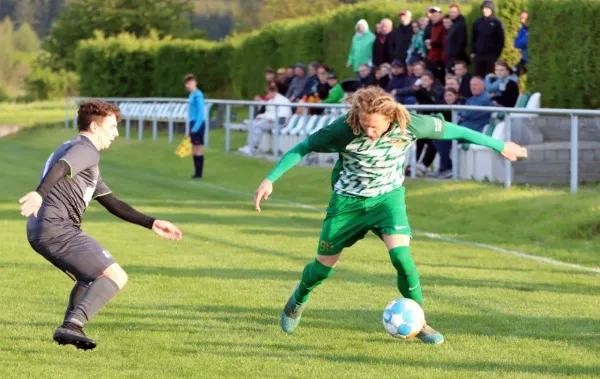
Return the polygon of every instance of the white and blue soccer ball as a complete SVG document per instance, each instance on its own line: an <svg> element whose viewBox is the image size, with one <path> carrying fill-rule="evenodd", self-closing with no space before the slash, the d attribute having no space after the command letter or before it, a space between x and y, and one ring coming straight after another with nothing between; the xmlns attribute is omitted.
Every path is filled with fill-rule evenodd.
<svg viewBox="0 0 600 379"><path fill-rule="evenodd" d="M387 305L383 313L383 324L387 332L394 337L405 339L410 339L417 335L421 330L425 323L425 319L423 310L418 303L413 300L406 298L400 298L392 301Z"/></svg>

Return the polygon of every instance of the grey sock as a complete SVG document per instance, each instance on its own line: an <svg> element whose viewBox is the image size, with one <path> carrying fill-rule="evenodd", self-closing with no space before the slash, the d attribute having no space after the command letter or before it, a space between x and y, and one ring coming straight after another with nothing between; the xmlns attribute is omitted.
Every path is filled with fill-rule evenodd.
<svg viewBox="0 0 600 379"><path fill-rule="evenodd" d="M72 312L76 305L81 299L83 295L89 286L91 284L87 282L77 281L74 286L71 292L69 299L69 303L65 313L64 319L67 320L71 312Z"/></svg>
<svg viewBox="0 0 600 379"><path fill-rule="evenodd" d="M83 327L87 321L91 320L116 294L119 290L118 285L113 280L108 277L102 277L92 282L87 289L80 300L75 307L67 321Z"/></svg>

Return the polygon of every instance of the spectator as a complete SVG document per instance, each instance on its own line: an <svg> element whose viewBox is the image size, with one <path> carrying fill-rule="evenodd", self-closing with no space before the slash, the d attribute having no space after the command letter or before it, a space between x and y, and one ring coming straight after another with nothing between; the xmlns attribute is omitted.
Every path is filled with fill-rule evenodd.
<svg viewBox="0 0 600 379"><path fill-rule="evenodd" d="M460 104L464 104L466 101L466 97L460 95L460 86L459 81L457 77L452 75L447 75L446 80L445 90L451 89L457 92L458 100Z"/></svg>
<svg viewBox="0 0 600 379"><path fill-rule="evenodd" d="M458 80L459 84L459 95L467 99L471 97L472 95L470 87L470 84L472 76L468 73L467 68L467 63L463 61L455 61L455 75Z"/></svg>
<svg viewBox="0 0 600 379"><path fill-rule="evenodd" d="M285 68L282 67L277 70L277 75L275 80L277 83L279 89L279 93L285 96L289 87L286 83L287 76Z"/></svg>
<svg viewBox="0 0 600 379"><path fill-rule="evenodd" d="M398 91L408 86L410 80L406 72L405 63L399 59L395 59L392 63L392 76L385 90L397 99L395 100L402 103L401 98L396 96Z"/></svg>
<svg viewBox="0 0 600 379"><path fill-rule="evenodd" d="M484 112L460 111L458 114L459 118L459 124L479 132L482 132L484 127L490 122L490 112ZM485 91L484 82L481 78L476 76L471 79L470 85L473 96L467 99L466 105L471 106L494 106L487 92Z"/></svg>
<svg viewBox="0 0 600 379"><path fill-rule="evenodd" d="M289 66L287 69L287 73L286 78L284 82L285 85L289 88L289 87L295 76L295 67L293 66Z"/></svg>
<svg viewBox="0 0 600 379"><path fill-rule="evenodd" d="M483 16L476 20L473 25L471 47L472 56L475 62L474 75L484 77L488 74L493 72L495 62L499 59L504 47L505 34L502 22L495 16L495 6L493 1L485 0L481 7Z"/></svg>
<svg viewBox="0 0 600 379"><path fill-rule="evenodd" d="M394 58L406 63L408 52L413 34L412 21L412 13L408 10L404 10L399 13L400 25L394 30L393 34L394 44Z"/></svg>
<svg viewBox="0 0 600 379"><path fill-rule="evenodd" d="M426 18L421 18L418 22L414 22L411 24L413 34L411 38L411 42L408 49L406 63L409 65L416 62L421 61L426 57L427 50L424 44L423 33L423 29L420 27L420 23L423 22L423 24L429 20Z"/></svg>
<svg viewBox="0 0 600 379"><path fill-rule="evenodd" d="M499 105L505 107L515 107L519 94L518 77L510 72L509 65L504 61L500 60L495 63L495 74L490 74L485 77L485 86L486 90L492 99Z"/></svg>
<svg viewBox="0 0 600 379"><path fill-rule="evenodd" d="M381 33L381 29L382 27L381 22L379 23L377 23L375 29L375 35L377 36Z"/></svg>
<svg viewBox="0 0 600 379"><path fill-rule="evenodd" d="M318 74L318 70L321 65L317 62L311 62L309 65L309 79L305 86L302 94L300 98L314 94L314 93L319 82Z"/></svg>
<svg viewBox="0 0 600 379"><path fill-rule="evenodd" d="M442 17L442 24L444 28L444 40L443 44L444 48L443 55L443 61L447 71L449 70L448 65L450 51L449 38L449 34L452 27L452 22L451 18L447 15Z"/></svg>
<svg viewBox="0 0 600 379"><path fill-rule="evenodd" d="M304 93L305 88L309 82L310 78L306 75L306 71L305 66L301 63L297 63L295 67L295 76L291 83L287 92L285 96L289 99L292 103L300 100Z"/></svg>
<svg viewBox="0 0 600 379"><path fill-rule="evenodd" d="M514 47L521 50L521 59L518 63L513 70L519 77L527 72L527 63L528 59L527 55L528 47L528 14L526 11L522 11L520 15L521 28L519 30L514 42Z"/></svg>
<svg viewBox="0 0 600 379"><path fill-rule="evenodd" d="M328 75L328 83L331 88L328 95L326 99L323 100L323 103L330 104L341 103L344 97L344 91L342 87L338 82L336 75L330 72Z"/></svg>
<svg viewBox="0 0 600 379"><path fill-rule="evenodd" d="M451 70L453 72L455 62L458 60L464 61L468 64L470 60L466 52L467 44L467 26L465 18L460 12L459 6L453 3L449 8L449 15L452 22L452 27L450 31L448 39L452 45L451 50L451 55L448 56L449 62L448 66Z"/></svg>
<svg viewBox="0 0 600 379"><path fill-rule="evenodd" d="M362 64L359 68L359 79L361 88L365 88L372 85L377 85L374 74L372 72L371 68L367 65L366 64Z"/></svg>
<svg viewBox="0 0 600 379"><path fill-rule="evenodd" d="M415 92L418 105L428 105L439 104L441 95L444 91L436 84L434 75L429 71L425 71L421 76L421 81L420 85L415 85ZM423 155L421 161L417 165L417 169L420 174L425 174L429 169L435 158L437 151L432 139L419 139L417 142L417 157L420 158ZM429 111L419 111L423 114L432 114L436 111L431 110ZM425 150L424 155L422 150Z"/></svg>
<svg viewBox="0 0 600 379"><path fill-rule="evenodd" d="M439 179L447 179L452 177L452 164L451 155L452 141L446 140L434 140L433 143L440 157L440 166L438 171L430 176ZM458 92L456 89L447 87L444 92L444 105L461 105L465 104L465 99L460 97ZM447 122L452 122L452 111L443 111L442 114ZM450 80L447 80L447 86L448 86ZM453 77L452 80L457 81Z"/></svg>
<svg viewBox="0 0 600 379"><path fill-rule="evenodd" d="M393 22L389 19L383 19L381 22L381 31L376 37L376 39L373 45L372 64L377 67L384 63L391 63L393 59L394 53L394 42L393 38L391 34L393 27Z"/></svg>
<svg viewBox="0 0 600 379"><path fill-rule="evenodd" d="M376 71L375 76L378 84L381 88L386 89L391 79L392 71L392 67L389 63L385 63L380 66L378 71Z"/></svg>
<svg viewBox="0 0 600 379"><path fill-rule="evenodd" d="M247 145L239 149L240 152L251 156L258 146L261 140L263 133L275 127L282 117L285 120L289 119L292 113L291 107L285 105L291 102L284 96L279 94L277 86L275 82L270 82L268 88L267 100L270 104L266 106L266 111L255 118L253 127L248 134ZM284 106L276 106L276 105L284 104Z"/></svg>
<svg viewBox="0 0 600 379"><path fill-rule="evenodd" d="M445 71L445 67L443 62L444 48L445 30L442 21L442 16L438 7L431 7L431 35L430 39L425 40L425 45L429 50L427 58L427 62L428 68L440 82L444 83Z"/></svg>
<svg viewBox="0 0 600 379"><path fill-rule="evenodd" d="M407 71L407 77L405 85L395 90L395 95L396 100L402 104L407 105L413 105L417 103L415 91L415 86L416 84L420 85L420 78L424 71L424 65L421 61L417 63L408 65Z"/></svg>
<svg viewBox="0 0 600 379"><path fill-rule="evenodd" d="M353 69L358 78L359 65L363 64L370 64L372 60L373 46L376 37L373 33L369 31L369 26L366 20L362 19L357 22L355 29L355 33L352 39L350 50L348 57L346 66Z"/></svg>
<svg viewBox="0 0 600 379"><path fill-rule="evenodd" d="M317 69L318 82L314 89L314 95L319 101L323 101L329 96L329 92L332 87L328 84L329 68L323 65ZM321 114L326 110L323 108L309 108L309 114Z"/></svg>
<svg viewBox="0 0 600 379"><path fill-rule="evenodd" d="M424 32L424 37L423 37L425 41L429 39L431 39L431 31L433 23L432 21L432 17L435 12L440 13L442 8L436 7L431 6L427 8L426 12L427 16L427 20L424 26L422 24L422 28Z"/></svg>

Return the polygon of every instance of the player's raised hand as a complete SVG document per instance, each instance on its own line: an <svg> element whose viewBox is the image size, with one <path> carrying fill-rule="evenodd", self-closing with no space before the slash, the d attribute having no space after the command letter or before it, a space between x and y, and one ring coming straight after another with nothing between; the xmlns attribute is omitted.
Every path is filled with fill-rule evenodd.
<svg viewBox="0 0 600 379"><path fill-rule="evenodd" d="M271 181L265 178L256 191L254 197L254 203L256 211L260 212L261 211L260 204L261 200L267 200L270 194L272 193L273 189L273 185Z"/></svg>
<svg viewBox="0 0 600 379"><path fill-rule="evenodd" d="M511 142L506 142L504 146L504 150L502 151L502 155L506 158L511 161L515 161L520 158L527 158L528 154L527 149L515 143Z"/></svg>
<svg viewBox="0 0 600 379"><path fill-rule="evenodd" d="M163 238L176 241L180 240L182 237L182 233L176 226L171 223L167 221L161 220L155 220L152 229L157 235Z"/></svg>
<svg viewBox="0 0 600 379"><path fill-rule="evenodd" d="M19 200L20 205L21 203L20 210L22 216L28 217L33 214L36 218L39 210L42 204L43 200L40 194L35 191L28 193Z"/></svg>

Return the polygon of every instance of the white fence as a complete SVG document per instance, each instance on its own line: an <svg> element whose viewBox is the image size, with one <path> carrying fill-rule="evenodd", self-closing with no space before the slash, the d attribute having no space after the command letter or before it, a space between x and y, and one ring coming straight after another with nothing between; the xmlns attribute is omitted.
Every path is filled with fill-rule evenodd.
<svg viewBox="0 0 600 379"><path fill-rule="evenodd" d="M137 120L138 139L144 139L144 121L151 121L153 139L157 138L159 121L168 123L169 142L173 142L174 123L185 123L185 134L189 133L188 106L188 100L184 98L103 98L103 100L112 102L120 106L125 122L125 139L131 139L132 120ZM578 167L579 117L600 117L600 111L571 109L517 108L436 105L410 105L407 109L417 111L452 111L453 121L457 120L457 111L485 112L505 114L503 133L504 141L511 141L511 132L513 119L519 115L533 116L538 115L570 116L570 188L572 193L576 193L578 189ZM231 112L232 106L242 106L249 107L249 120L253 121L256 107L265 106L266 102L230 100L206 99L205 117L208 121L211 108L215 105L225 105L225 152L231 152L231 134L232 126ZM276 157L287 149L283 150L281 145L282 137L291 133L299 137L303 137L323 127L324 123L317 125L313 124L308 128L285 129L287 125L278 125L273 131L273 152ZM67 98L65 108L65 126L69 127L72 121L72 127L76 127L77 104L87 98L78 97L76 98ZM304 117L308 117L306 108L325 108L330 112L342 112L350 106L346 104L307 104L293 103L284 106L300 107L304 109ZM458 144L454 140L451 155L453 163L453 179L459 179L458 169L461 164L465 167L465 160L474 158L459 152ZM510 161L504 160L504 174L503 181L506 188L510 188L512 179L512 165ZM414 145L410 163L415 167L417 157ZM205 145L209 144L209 128L206 128ZM412 169L410 175L414 178L417 170ZM304 122L304 127L309 126L308 122ZM72 111L73 118L69 118Z"/></svg>

